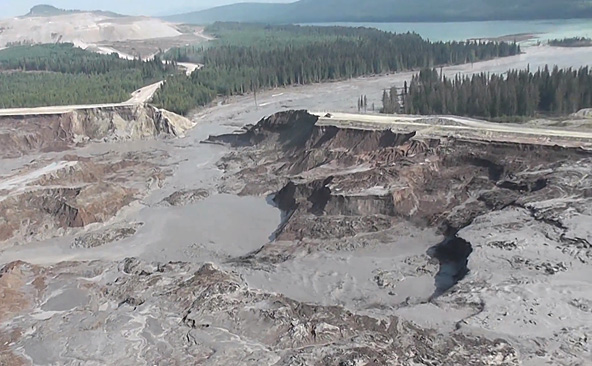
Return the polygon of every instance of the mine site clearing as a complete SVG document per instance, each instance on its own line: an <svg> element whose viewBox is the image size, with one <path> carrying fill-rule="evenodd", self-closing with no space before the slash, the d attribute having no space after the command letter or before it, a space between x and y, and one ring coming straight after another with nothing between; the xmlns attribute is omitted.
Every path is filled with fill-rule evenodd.
<svg viewBox="0 0 592 366"><path fill-rule="evenodd" d="M180 26L154 18L142 17L113 17L105 15L98 15L90 12L86 13L33 17L20 17L0 20L0 28L4 30L0 35L0 46L5 46L10 42L37 43L72 43L81 48L100 53L117 53L123 58L137 58L148 59L162 50L196 44L213 39L209 36L204 34L203 27L193 26Z"/></svg>

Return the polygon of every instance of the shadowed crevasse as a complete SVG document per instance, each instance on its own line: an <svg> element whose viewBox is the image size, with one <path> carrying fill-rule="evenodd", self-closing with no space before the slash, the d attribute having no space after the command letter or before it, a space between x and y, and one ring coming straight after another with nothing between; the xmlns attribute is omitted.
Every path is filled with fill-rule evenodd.
<svg viewBox="0 0 592 366"><path fill-rule="evenodd" d="M441 267L435 277L435 290L430 299L440 296L459 282L469 273L468 263L468 259L473 250L472 245L467 241L455 235L446 238L444 241L432 247L428 251L428 255L438 260Z"/></svg>

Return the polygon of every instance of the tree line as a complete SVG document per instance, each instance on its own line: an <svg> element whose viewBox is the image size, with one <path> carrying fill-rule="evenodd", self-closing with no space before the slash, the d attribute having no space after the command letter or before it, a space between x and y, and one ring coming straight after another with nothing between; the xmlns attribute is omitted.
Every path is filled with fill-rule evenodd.
<svg viewBox="0 0 592 366"><path fill-rule="evenodd" d="M158 54L153 59L145 61L137 59L131 60L120 58L115 52L109 55L90 52L77 47L70 43L62 44L47 44L27 46L15 46L0 51L0 70L37 71L47 71L71 74L104 74L115 71L128 70L141 70L144 77L152 77L161 76L167 72L172 72L176 69L174 62L164 62Z"/></svg>
<svg viewBox="0 0 592 366"><path fill-rule="evenodd" d="M174 62L162 62L159 56L149 61L120 59L117 54L105 55L85 51L70 44L46 44L30 46L14 46L0 51L0 108L25 107L77 104L121 102L130 98L132 92L148 84L164 79L168 75L177 71Z"/></svg>
<svg viewBox="0 0 592 366"><path fill-rule="evenodd" d="M572 38L557 39L549 40L549 45L557 47L588 47L592 46L592 39L584 37L570 37Z"/></svg>
<svg viewBox="0 0 592 366"><path fill-rule="evenodd" d="M402 97L408 93L408 84L405 80L403 89L399 95L397 88L393 86L388 90L383 90L382 101L383 107L381 108L380 113L389 114L394 114L402 112Z"/></svg>
<svg viewBox="0 0 592 366"><path fill-rule="evenodd" d="M452 64L458 64L513 55L520 53L520 46L516 44L489 42L430 42L413 33L398 34L367 28L242 25L233 23L225 24L214 24L213 32L222 37L217 44L199 50L199 56L192 55L193 60L198 59L205 66L187 78L178 78L173 81L174 87L164 86L156 95L154 101L164 108L180 113L186 113L189 109L203 104L204 99L194 99L194 94L212 97L206 103L218 95L228 96L256 91L263 88L272 88L298 84L307 84L353 77ZM172 51L168 55L173 61L190 58L187 53ZM248 42L240 44L239 39Z"/></svg>
<svg viewBox="0 0 592 366"><path fill-rule="evenodd" d="M131 92L145 86L139 70L127 70L95 75L48 73L18 73L14 72L0 73L0 108L35 107L57 105L86 104L117 103L129 99Z"/></svg>
<svg viewBox="0 0 592 366"><path fill-rule="evenodd" d="M414 76L407 90L398 91L395 87L383 94L383 113L395 113L400 110L410 114L449 114L490 118L516 116L533 116L539 114L563 115L575 112L583 108L592 107L592 72L587 66L576 70L545 67L534 72L527 70L512 70L503 75L481 73L469 76L449 78L439 74L436 69L427 69Z"/></svg>

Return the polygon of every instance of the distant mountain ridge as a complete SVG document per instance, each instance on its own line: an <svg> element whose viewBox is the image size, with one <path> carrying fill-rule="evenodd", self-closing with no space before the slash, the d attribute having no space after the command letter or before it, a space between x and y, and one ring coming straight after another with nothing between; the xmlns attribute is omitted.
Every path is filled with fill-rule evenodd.
<svg viewBox="0 0 592 366"><path fill-rule="evenodd" d="M42 4L32 7L30 10L24 17L36 17L51 16L71 14L84 13L92 13L96 15L101 15L111 17L123 17L123 15L108 11L95 10L91 11L75 10L70 10L62 9L46 4Z"/></svg>
<svg viewBox="0 0 592 366"><path fill-rule="evenodd" d="M273 23L353 22L387 22L432 21L437 22L450 21L511 20L586 18L592 18L592 0L413 0L301 0L293 3L241 3L217 7L205 10L164 17L165 20L187 23L210 23L218 21Z"/></svg>

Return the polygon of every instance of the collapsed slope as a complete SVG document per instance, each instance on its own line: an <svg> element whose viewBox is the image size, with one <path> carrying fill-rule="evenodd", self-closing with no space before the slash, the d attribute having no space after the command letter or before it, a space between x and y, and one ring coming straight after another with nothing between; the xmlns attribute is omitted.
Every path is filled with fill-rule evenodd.
<svg viewBox="0 0 592 366"><path fill-rule="evenodd" d="M121 259L129 245L147 249L156 236L166 232L156 258L150 253L136 254L145 259L61 263L43 267L15 261L0 271L0 363L26 364L80 362L94 364L128 363L286 365L539 365L545 363L570 366L590 357L592 323L590 269L590 215L591 159L589 151L542 145L461 140L405 131L356 129L320 124L317 117L302 110L271 115L241 133L209 138L209 142L236 146L217 164L227 173L217 190L266 196L283 210L283 223L266 246L245 255L257 245L245 247L250 227L262 227L253 202L265 200L252 197L243 222L235 218L220 196L206 189L219 180L186 186L187 170L208 168L192 159L177 171L177 183L151 200L156 220L146 219L144 227L157 226L115 247ZM215 216L225 231L239 233L232 250L207 236L218 229L198 224L206 215ZM90 249L103 240L129 235L137 226L80 236L75 245ZM113 183L134 177L138 188L148 167L128 170L123 166L116 172L104 168ZM228 150L201 144L201 162L212 161ZM161 256L162 252L181 243L183 250L178 257ZM180 225L190 227L187 237L173 233ZM201 220L190 213L208 200L210 204L202 206ZM54 184L51 174L33 185ZM130 156L135 161L159 160L140 156ZM85 179L74 173L72 185ZM36 169L24 177L40 177ZM220 265L203 264L211 258ZM169 262L173 258L195 263ZM214 250L222 255L208 256Z"/></svg>
<svg viewBox="0 0 592 366"><path fill-rule="evenodd" d="M300 218L321 221L327 216L375 216L394 217L425 226L438 226L446 233L454 233L471 223L474 218L486 212L502 209L510 205L523 206L542 198L552 199L568 195L580 194L585 197L589 191L583 182L575 184L554 172L572 160L588 164L591 155L587 150L528 144L458 140L453 138L415 138L415 132L395 133L389 129L369 130L317 125L317 117L304 111L291 111L277 114L261 121L243 133L210 137L209 142L227 143L235 147L247 147L246 152L231 154L220 165L233 172L228 178L227 189L246 194L262 194L277 193L274 199L280 209L287 212L298 211ZM300 233L297 237L289 235L289 239L311 238L310 233ZM297 218L293 216L292 223L280 233L286 236Z"/></svg>
<svg viewBox="0 0 592 366"><path fill-rule="evenodd" d="M160 167L156 162L168 156L160 150L149 153L118 153L114 151L92 158L71 154L66 154L56 161L41 159L36 159L9 177L0 180L0 250L8 247L65 235L75 230L80 230L94 223L105 223L115 216L120 210L145 196L147 192L159 186L171 172L169 169ZM100 245L111 240L104 240Z"/></svg>
<svg viewBox="0 0 592 366"><path fill-rule="evenodd" d="M333 279L313 282L309 298L331 296L329 302L344 301L359 309L374 309L377 297L383 306L392 307L421 323L461 329L469 334L485 331L505 337L522 352L522 361L566 364L590 356L590 337L574 343L570 334L589 334L592 329L592 314L572 304L592 303L589 265L592 260L592 233L586 223L591 221L592 154L587 150L540 144L463 140L452 137L417 138L413 131L396 133L388 129L367 130L317 124L317 117L304 111L287 111L264 119L242 133L211 137L208 142L229 144L240 148L219 163L228 172L220 190L247 195L269 195L283 212L284 221L273 236L272 242L240 260L246 268L266 268L277 276L287 276L286 268L306 269L322 257L324 269L309 270L312 277ZM375 281L375 289L356 289L363 294L348 294L337 289L368 280ZM422 250L421 238L426 230L436 230L441 240ZM279 289L282 281L264 279L249 269L251 279ZM449 314L438 320L421 316L418 311ZM369 268L355 267L353 263L363 264L367 255L376 257ZM433 287L418 291L427 276L433 278ZM351 264L348 270L338 264L344 261ZM519 297L523 302L512 302L512 297ZM529 330L516 332L520 326Z"/></svg>
<svg viewBox="0 0 592 366"><path fill-rule="evenodd" d="M46 114L42 112L38 114L30 114L0 115L0 157L12 158L36 152L59 151L82 145L91 141L122 141L129 140L150 139L160 136L181 136L189 129L195 125L186 118L167 111L145 104L130 105L99 106L80 109L73 109L64 113Z"/></svg>
<svg viewBox="0 0 592 366"><path fill-rule="evenodd" d="M133 105L101 106L76 109L56 114L0 115L0 157L6 161L15 160L17 168L0 177L0 249L10 246L64 235L74 230L79 230L92 224L108 222L123 208L145 196L150 190L158 187L171 172L169 168L160 166L161 160L169 156L161 150L119 152L116 146L110 151L94 156L86 156L74 150L93 143L103 143L173 137L179 137L195 125L190 120L146 104ZM88 246L101 245L130 230L126 227L110 232L99 234L101 240L92 238L76 245Z"/></svg>

